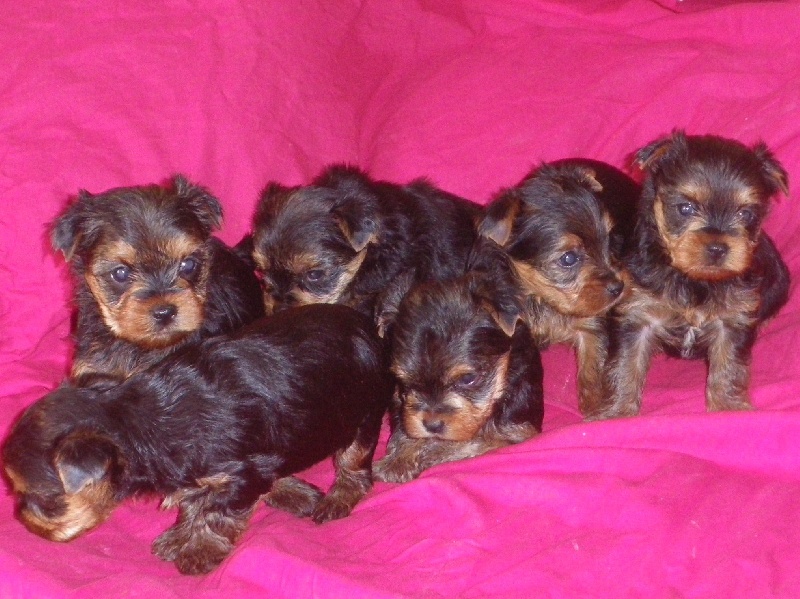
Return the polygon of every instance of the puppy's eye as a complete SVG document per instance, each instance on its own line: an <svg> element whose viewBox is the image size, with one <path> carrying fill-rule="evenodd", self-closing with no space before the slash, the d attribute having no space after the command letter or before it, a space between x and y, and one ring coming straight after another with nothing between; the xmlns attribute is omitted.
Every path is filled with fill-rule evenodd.
<svg viewBox="0 0 800 599"><path fill-rule="evenodd" d="M119 283L125 283L129 281L131 274L131 270L129 267L122 265L116 267L111 271L110 275L113 280Z"/></svg>
<svg viewBox="0 0 800 599"><path fill-rule="evenodd" d="M310 282L317 282L321 280L325 277L325 271L321 269L313 269L306 272L305 275L306 280Z"/></svg>
<svg viewBox="0 0 800 599"><path fill-rule="evenodd" d="M745 226L752 224L755 220L756 217L752 210L745 208L738 211L737 215Z"/></svg>
<svg viewBox="0 0 800 599"><path fill-rule="evenodd" d="M677 209L680 215L685 217L694 216L697 212L697 207L693 203L689 202L685 202L677 205Z"/></svg>
<svg viewBox="0 0 800 599"><path fill-rule="evenodd" d="M579 256L577 252L573 251L568 251L561 256L558 260L559 264L564 267L569 268L573 267L577 264L579 260Z"/></svg>
<svg viewBox="0 0 800 599"><path fill-rule="evenodd" d="M477 383L479 376L474 372L470 372L462 375L457 378L455 382L457 386L462 387L468 388L473 386Z"/></svg>
<svg viewBox="0 0 800 599"><path fill-rule="evenodd" d="M195 273L197 269L198 265L198 261L192 257L188 257L181 261L179 268L179 275L183 277L188 277Z"/></svg>

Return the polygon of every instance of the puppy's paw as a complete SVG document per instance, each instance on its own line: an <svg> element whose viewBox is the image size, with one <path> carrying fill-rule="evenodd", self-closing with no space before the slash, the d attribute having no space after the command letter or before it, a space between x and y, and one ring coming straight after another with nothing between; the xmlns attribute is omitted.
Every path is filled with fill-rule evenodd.
<svg viewBox="0 0 800 599"><path fill-rule="evenodd" d="M152 547L152 552L158 557L164 561L174 562L177 557L181 549L188 541L188 537L185 530L181 529L180 525L176 525L167 530L154 540Z"/></svg>
<svg viewBox="0 0 800 599"><path fill-rule="evenodd" d="M182 574L197 575L208 573L218 566L232 550L232 543L226 538L215 533L208 529L203 532L189 531L178 525L166 531L155 540L152 547L153 553L163 560L173 562L177 568Z"/></svg>
<svg viewBox="0 0 800 599"><path fill-rule="evenodd" d="M315 486L293 477L286 477L275 481L269 493L264 498L265 503L271 507L288 512L298 517L304 517L311 516L318 504L324 496L323 492Z"/></svg>
<svg viewBox="0 0 800 599"><path fill-rule="evenodd" d="M343 518L349 515L352 510L352 506L349 502L345 502L332 495L327 495L320 500L313 511L311 515L312 520L318 524L321 524L329 521Z"/></svg>
<svg viewBox="0 0 800 599"><path fill-rule="evenodd" d="M734 411L751 411L755 409L747 400L730 400L728 401L719 401L707 404L707 412Z"/></svg>
<svg viewBox="0 0 800 599"><path fill-rule="evenodd" d="M400 483L404 483L412 480L418 476L420 473L405 460L397 459L391 456L387 456L374 464L373 469L373 478L381 482Z"/></svg>

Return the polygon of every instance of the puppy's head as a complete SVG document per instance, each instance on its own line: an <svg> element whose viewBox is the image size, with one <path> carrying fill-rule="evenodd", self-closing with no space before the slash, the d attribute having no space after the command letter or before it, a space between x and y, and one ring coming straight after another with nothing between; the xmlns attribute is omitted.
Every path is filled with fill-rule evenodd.
<svg viewBox="0 0 800 599"><path fill-rule="evenodd" d="M506 388L512 338L520 313L515 301L509 301L504 293L495 293L491 282L481 275L471 274L456 280L443 283L428 283L414 288L403 299L392 327L392 349L391 368L397 379L396 397L400 407L400 420L406 433L411 437L463 441L474 438L491 417Z"/></svg>
<svg viewBox="0 0 800 599"><path fill-rule="evenodd" d="M508 253L523 291L542 300L561 313L579 317L589 317L604 313L620 299L624 285L612 264L609 243L609 234L614 223L595 195L602 190L591 169L575 165L544 165L531 173L518 187L504 191L489 207L479 227L479 234L495 242Z"/></svg>
<svg viewBox="0 0 800 599"><path fill-rule="evenodd" d="M678 130L670 136L657 140L636 153L635 160L647 176L642 207L642 219L657 231L657 235L673 267L692 279L712 282L732 278L748 270L760 235L762 221L768 210L770 198L779 191L788 192L788 174L762 142L750 148L738 142L714 136L687 136Z"/></svg>
<svg viewBox="0 0 800 599"><path fill-rule="evenodd" d="M61 251L72 264L74 273L85 281L105 324L115 336L146 348L166 347L176 343L202 326L210 262L210 251L207 244L212 230L219 226L223 214L219 202L204 189L190 183L181 176L176 176L168 189L156 185L113 189L95 196L82 191L76 200L54 224L51 237L54 248Z"/></svg>
<svg viewBox="0 0 800 599"><path fill-rule="evenodd" d="M18 516L28 529L45 538L55 541L68 541L93 528L105 520L117 504L114 482L122 467L117 447L107 438L91 431L72 428L79 414L87 408L86 403L97 403L92 391L62 388L52 393L29 408L13 428L2 449L3 466L18 501Z"/></svg>
<svg viewBox="0 0 800 599"><path fill-rule="evenodd" d="M368 246L375 240L378 229L376 198L365 175L351 167L331 167L313 185L304 187L286 187L273 183L265 188L257 208L253 225L253 258L263 284L265 308L268 314L287 307L318 303L339 303L349 285L354 281L365 258Z"/></svg>

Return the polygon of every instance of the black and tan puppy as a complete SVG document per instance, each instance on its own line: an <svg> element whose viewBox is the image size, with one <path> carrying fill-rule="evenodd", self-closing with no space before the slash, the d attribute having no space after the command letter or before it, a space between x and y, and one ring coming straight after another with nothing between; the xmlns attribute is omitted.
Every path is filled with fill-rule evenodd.
<svg viewBox="0 0 800 599"><path fill-rule="evenodd" d="M27 409L3 445L3 465L19 501L19 516L30 530L51 540L68 541L100 524L121 500L139 494L165 494L164 507L179 507L178 522L154 541L153 551L188 575L210 571L223 560L242 533L259 499L268 494L268 502L320 522L346 516L371 486L371 461L392 387L382 342L370 319L344 306L309 306L257 321L234 334L215 337L179 350L152 367L103 392L89 388L61 387ZM323 498L310 486L288 476L333 455L336 468L335 483Z"/></svg>
<svg viewBox="0 0 800 599"><path fill-rule="evenodd" d="M263 278L264 300L267 313L293 306L317 303L340 303L372 316L376 300L394 279L407 270L415 269L417 280L443 280L462 274L475 237L475 223L480 213L478 206L436 188L422 180L404 186L374 181L355 167L336 165L328 168L309 186L288 188L274 183L267 186L258 204L253 223L253 256L259 273Z"/></svg>
<svg viewBox="0 0 800 599"><path fill-rule="evenodd" d="M54 224L51 235L53 246L62 252L70 264L76 287L74 335L78 344L70 378L77 385L102 385L113 384L154 363L184 343L231 331L263 315L259 283L246 259L238 256L210 233L221 224L222 209L217 199L204 189L177 175L168 188L155 185L112 189L96 196L83 191Z"/></svg>
<svg viewBox="0 0 800 599"><path fill-rule="evenodd" d="M708 364L706 403L708 410L749 409L748 384L751 351L759 324L776 313L788 299L789 273L770 238L761 229L772 197L779 191L788 193L787 173L762 142L751 148L738 142L714 136L687 136L680 130L639 150L634 160L646 172L632 253L626 261L633 283L631 293L615 310L609 379L613 393L607 406L597 417L627 416L639 413L642 391L652 354L663 351L682 358L707 358Z"/></svg>
<svg viewBox="0 0 800 599"><path fill-rule="evenodd" d="M375 479L391 482L408 481L433 465L482 455L491 450L527 440L541 430L543 415L542 367L538 350L531 340L529 330L520 319L520 309L510 287L500 288L497 273L471 272L457 279L444 282L431 282L415 286L402 300L396 310L391 304L404 295L398 292L381 307L382 313L394 315L383 320L391 324L391 367L397 381L391 417L392 431L386 456L374 466Z"/></svg>
<svg viewBox="0 0 800 599"><path fill-rule="evenodd" d="M576 348L578 367L578 389L580 409L584 415L593 414L604 397L603 374L608 342L605 314L622 296L624 289L620 260L631 237L635 204L639 191L637 184L618 169L597 161L573 159L544 165L534 170L518 185L501 193L490 205L479 228L480 235L495 242L509 255L520 294L527 297L526 314L534 339L542 347L552 343L570 343Z"/></svg>

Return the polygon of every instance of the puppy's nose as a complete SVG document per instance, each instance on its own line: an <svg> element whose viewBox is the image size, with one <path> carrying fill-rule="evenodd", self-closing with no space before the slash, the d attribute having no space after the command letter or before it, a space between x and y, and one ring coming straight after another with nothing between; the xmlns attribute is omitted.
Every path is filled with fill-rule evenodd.
<svg viewBox="0 0 800 599"><path fill-rule="evenodd" d="M709 257L712 261L717 262L721 261L727 254L729 250L729 246L727 244L719 242L709 244L706 248L706 251Z"/></svg>
<svg viewBox="0 0 800 599"><path fill-rule="evenodd" d="M434 434L439 434L444 431L445 425L442 420L423 420L423 426L429 433Z"/></svg>
<svg viewBox="0 0 800 599"><path fill-rule="evenodd" d="M624 288L624 282L620 280L616 280L606 285L606 290L609 295L613 297L618 297L622 292Z"/></svg>
<svg viewBox="0 0 800 599"><path fill-rule="evenodd" d="M171 304L162 304L153 309L152 314L153 318L160 324L168 324L172 320L173 320L177 313L177 307Z"/></svg>

